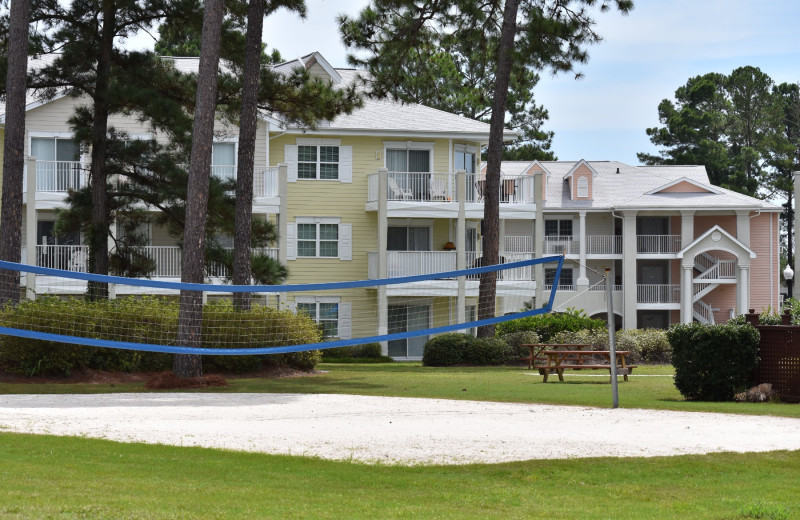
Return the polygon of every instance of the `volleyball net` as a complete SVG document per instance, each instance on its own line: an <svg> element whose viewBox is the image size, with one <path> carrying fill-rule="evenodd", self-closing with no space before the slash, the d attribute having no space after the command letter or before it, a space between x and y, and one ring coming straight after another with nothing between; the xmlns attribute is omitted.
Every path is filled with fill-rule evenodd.
<svg viewBox="0 0 800 520"><path fill-rule="evenodd" d="M210 283L190 284L161 279L128 278L69 271L0 261L0 295L19 290L20 300L0 308L0 334L77 345L180 354L224 355L253 355L285 353L384 342L391 357L421 357L424 344L431 335L455 332L549 312L552 308L563 262L563 255L510 261L507 255L504 264L366 280L286 285L229 285L219 278L209 278ZM188 347L177 343L181 293L202 293L202 347ZM478 320L480 276L495 276L496 286L491 303L495 317ZM237 293L249 299L245 311L232 304ZM101 284L103 297L87 298L87 289ZM543 291L541 301L533 302L538 283ZM393 265L400 272L409 272L400 265ZM419 261L409 255L408 262Z"/></svg>

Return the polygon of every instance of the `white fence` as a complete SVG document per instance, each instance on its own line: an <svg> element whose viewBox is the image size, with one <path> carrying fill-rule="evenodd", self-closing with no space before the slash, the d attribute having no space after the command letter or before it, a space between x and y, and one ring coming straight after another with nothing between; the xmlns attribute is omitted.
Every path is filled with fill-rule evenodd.
<svg viewBox="0 0 800 520"><path fill-rule="evenodd" d="M387 191L387 200L394 201L423 202L457 202L456 183L456 174L450 173L388 172ZM502 176L500 186L500 202L504 204L530 204L534 203L532 176ZM482 203L486 192L486 182L484 176L477 174L466 174L466 202L477 202ZM369 175L368 180L368 202L374 202L378 200L378 173Z"/></svg>
<svg viewBox="0 0 800 520"><path fill-rule="evenodd" d="M440 273L456 270L456 252L452 251L387 251L387 277L391 278L398 277ZM533 280L533 265L519 268L499 271L499 281L528 281ZM379 279L379 252L369 252L368 257L368 279ZM529 253L504 253L501 260L502 264L532 259L533 255ZM480 252L466 252L466 268L480 267ZM468 279L478 279L478 275L473 275Z"/></svg>
<svg viewBox="0 0 800 520"><path fill-rule="evenodd" d="M47 192L66 192L70 190L77 190L87 186L88 178L88 172L83 169L81 162L77 161L36 161L36 186L38 191Z"/></svg>
<svg viewBox="0 0 800 520"><path fill-rule="evenodd" d="M608 235L591 235L587 237L587 245L586 250L587 254L622 254L622 236Z"/></svg>

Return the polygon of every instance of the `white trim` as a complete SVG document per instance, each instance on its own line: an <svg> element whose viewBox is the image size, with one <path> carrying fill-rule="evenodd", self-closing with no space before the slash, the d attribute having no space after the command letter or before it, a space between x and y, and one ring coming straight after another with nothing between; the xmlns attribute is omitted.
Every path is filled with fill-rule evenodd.
<svg viewBox="0 0 800 520"><path fill-rule="evenodd" d="M295 218L295 223L300 224L318 223L321 224L341 224L341 217L319 217L299 216Z"/></svg>
<svg viewBox="0 0 800 520"><path fill-rule="evenodd" d="M585 159L581 159L564 175L563 179L571 178L576 170L582 165L585 165L592 173L593 177L597 177L598 173Z"/></svg>
<svg viewBox="0 0 800 520"><path fill-rule="evenodd" d="M433 142L400 141L383 141L384 149L394 149L417 150L434 150L435 143Z"/></svg>
<svg viewBox="0 0 800 520"><path fill-rule="evenodd" d="M662 191L678 184L686 182L704 190L709 193L718 194L723 194L723 192L713 186L704 184L684 176L671 182L644 193L644 195L653 195L662 192ZM677 192L668 192L672 194ZM682 191L677 193L683 193Z"/></svg>
<svg viewBox="0 0 800 520"><path fill-rule="evenodd" d="M295 303L337 303L337 304L341 302L341 297L335 296L303 296L299 295L295 297Z"/></svg>
<svg viewBox="0 0 800 520"><path fill-rule="evenodd" d="M470 145L460 144L455 144L453 148L454 152L459 152L472 153L477 155L478 151L478 148L474 146Z"/></svg>
<svg viewBox="0 0 800 520"><path fill-rule="evenodd" d="M401 218L387 218L387 227L427 227L432 228L434 224L434 219Z"/></svg>
<svg viewBox="0 0 800 520"><path fill-rule="evenodd" d="M313 146L341 146L341 139L327 138L296 138L296 145Z"/></svg>
<svg viewBox="0 0 800 520"><path fill-rule="evenodd" d="M342 77L330 63L326 60L322 54L316 51L305 57L307 59L302 62L304 69L308 70L309 66L308 64L312 59L316 61L330 77L333 84L340 84L342 81Z"/></svg>
<svg viewBox="0 0 800 520"><path fill-rule="evenodd" d="M74 139L74 132L64 131L44 131L29 130L27 133L29 138L65 138Z"/></svg>

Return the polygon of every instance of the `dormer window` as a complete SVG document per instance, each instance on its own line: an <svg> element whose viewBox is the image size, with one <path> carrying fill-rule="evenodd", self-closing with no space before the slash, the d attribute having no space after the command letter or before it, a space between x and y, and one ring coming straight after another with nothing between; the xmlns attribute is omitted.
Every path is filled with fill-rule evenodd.
<svg viewBox="0 0 800 520"><path fill-rule="evenodd" d="M577 198L589 198L589 182L587 177L579 177L577 180Z"/></svg>

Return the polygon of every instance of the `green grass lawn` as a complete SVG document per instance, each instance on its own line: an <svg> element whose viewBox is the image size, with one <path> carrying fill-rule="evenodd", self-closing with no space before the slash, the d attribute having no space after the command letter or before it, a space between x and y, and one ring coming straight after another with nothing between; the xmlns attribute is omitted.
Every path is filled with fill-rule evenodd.
<svg viewBox="0 0 800 520"><path fill-rule="evenodd" d="M516 462L493 465L410 467L373 466L300 457L275 456L218 450L117 443L99 440L0 433L0 519L57 518L349 518L435 518L724 519L800 519L800 452L785 452L621 459L614 458ZM483 368L426 368L412 362L370 365L320 365L325 373L309 377L274 379L229 379L230 387L209 391L330 393L545 403L610 407L612 390L605 377L567 376L565 382L542 383L539 375L519 367ZM629 382L620 382L620 406L800 417L800 406L795 404L701 403L684 402L673 386L671 367L639 367ZM142 384L88 385L22 385L0 384L0 393L84 393L145 391ZM547 425L532 425L531 436Z"/></svg>
<svg viewBox="0 0 800 520"><path fill-rule="evenodd" d="M800 510L800 494L796 493L800 474L800 452L776 452L764 454L722 454L644 459L586 459L520 462L489 465L414 467L370 466L297 457L273 456L206 449L116 443L98 440L7 434L0 434L0 519L58 518L207 519L271 518L292 519L538 519L701 519L796 518Z"/></svg>
<svg viewBox="0 0 800 520"><path fill-rule="evenodd" d="M321 364L318 368L326 373L308 377L259 379L229 378L229 387L192 391L229 392L257 392L327 393L456 399L556 404L611 407L611 387L604 371L567 372L563 384L553 375L545 385L538 373L519 367L451 367L443 368L423 367L418 363L387 363L383 364ZM699 411L800 417L800 406L778 403L686 402L674 387L672 366L638 367L627 383L619 378L619 407ZM142 383L113 384L89 384L0 384L0 393L94 393L147 391Z"/></svg>

